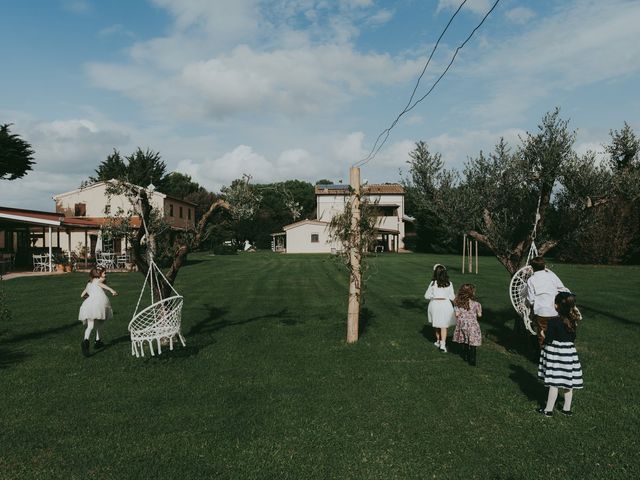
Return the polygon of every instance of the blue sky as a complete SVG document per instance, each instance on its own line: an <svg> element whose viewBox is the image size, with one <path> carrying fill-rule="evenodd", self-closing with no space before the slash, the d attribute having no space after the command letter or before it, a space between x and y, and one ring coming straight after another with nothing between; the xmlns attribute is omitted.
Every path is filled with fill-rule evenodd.
<svg viewBox="0 0 640 480"><path fill-rule="evenodd" d="M27 0L4 3L0 24L1 58L0 123L13 123L12 131L32 143L36 152L36 169L23 179L1 184L0 205L53 210L52 195L76 188L114 148L127 155L139 146L160 152L170 171L182 171L213 191L248 172L259 183L295 178L313 182L321 178L347 179L349 166L366 156L377 136L405 105L432 46L461 0L264 0L112 0ZM544 113L558 106L577 133L576 151L601 151L611 129L621 129L625 120L640 134L640 33L640 2L625 0L501 0L480 30L458 56L451 70L431 95L398 123L382 151L362 168L362 177L372 182L398 181L415 141L424 140L452 167L460 168L468 157L492 148L502 135L515 147L524 131L535 131ZM421 97L444 68L454 51L494 2L489 0L469 0L444 37L417 93Z"/></svg>

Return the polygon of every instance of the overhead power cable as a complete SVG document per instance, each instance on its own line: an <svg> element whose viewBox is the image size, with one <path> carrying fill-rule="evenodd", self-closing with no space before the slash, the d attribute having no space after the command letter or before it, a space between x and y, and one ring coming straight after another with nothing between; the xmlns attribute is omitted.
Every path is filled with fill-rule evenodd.
<svg viewBox="0 0 640 480"><path fill-rule="evenodd" d="M390 125L379 134L371 150L367 156L354 164L354 167L359 167L366 164L374 158L386 142L392 129L396 126L401 117L412 110L432 92L451 67L460 50L466 45L496 7L500 0L496 0L492 6L483 17L481 21L476 26L467 37L456 49L449 63L445 69L425 94L414 102L413 99L419 86L421 80L442 38L456 16L468 0L464 0L459 6L452 16L443 30L434 46L428 59L418 79L407 104Z"/></svg>

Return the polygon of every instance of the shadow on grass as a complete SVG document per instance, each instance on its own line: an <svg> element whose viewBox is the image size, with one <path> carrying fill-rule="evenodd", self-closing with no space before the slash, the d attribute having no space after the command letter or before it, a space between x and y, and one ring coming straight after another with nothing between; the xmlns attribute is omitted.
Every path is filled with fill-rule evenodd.
<svg viewBox="0 0 640 480"><path fill-rule="evenodd" d="M425 324L420 331L420 332L425 339L431 342L435 342L436 341L436 337L434 328L432 326Z"/></svg>
<svg viewBox="0 0 640 480"><path fill-rule="evenodd" d="M208 312L207 316L193 325L186 334L187 347L177 349L171 352L171 356L192 356L197 354L199 350L207 347L216 342L214 334L226 328L244 325L258 321L270 319L278 319L281 324L289 326L295 325L301 322L289 316L287 308L285 308L277 312L252 317L241 320L232 320L223 318L228 312L226 309L205 305Z"/></svg>
<svg viewBox="0 0 640 480"><path fill-rule="evenodd" d="M5 369L10 367L26 359L29 355L22 352L4 348L0 348L0 369Z"/></svg>
<svg viewBox="0 0 640 480"><path fill-rule="evenodd" d="M127 335L122 335L111 340L107 339L104 340L105 343L103 348L95 350L95 348L91 349L90 357L101 354L101 353L106 351L115 346L122 343L130 341L130 335L126 334Z"/></svg>
<svg viewBox="0 0 640 480"><path fill-rule="evenodd" d="M184 266L187 266L194 265L206 262L208 260L200 259L190 259L188 258L185 263Z"/></svg>
<svg viewBox="0 0 640 480"><path fill-rule="evenodd" d="M426 309L425 300L416 298L417 299L406 299L406 298L401 301L400 306L405 309L410 310L414 310L419 311L426 314Z"/></svg>
<svg viewBox="0 0 640 480"><path fill-rule="evenodd" d="M288 313L288 309L284 308L276 312L252 317L241 320L233 320L222 318L229 312L225 309L221 309L216 306L206 306L209 313L207 317L193 325L189 330L188 335L197 337L204 334L211 334L226 328L243 325L266 319L278 319L281 324L289 326L298 324L300 321L293 318Z"/></svg>
<svg viewBox="0 0 640 480"><path fill-rule="evenodd" d="M375 315L368 307L363 307L360 312L358 330L359 336L365 335L366 332L369 326L373 325L374 321Z"/></svg>
<svg viewBox="0 0 640 480"><path fill-rule="evenodd" d="M626 325L632 325L630 326L640 327L640 323L631 320L611 313L600 310L584 305L579 305L579 309L583 312L589 312L593 314L601 315L604 317Z"/></svg>
<svg viewBox="0 0 640 480"><path fill-rule="evenodd" d="M511 372L508 377L517 384L522 392L529 400L541 402L546 398L546 387L532 374L523 368L523 367L512 364L510 366Z"/></svg>
<svg viewBox="0 0 640 480"><path fill-rule="evenodd" d="M43 338L60 333L64 332L77 326L81 323L77 321L73 321L73 322L55 327L50 328L17 335L14 336L2 341L3 344L10 344L19 343L25 341Z"/></svg>
<svg viewBox="0 0 640 480"><path fill-rule="evenodd" d="M483 332L485 336L504 348L508 351L522 356L533 363L537 363L539 358L539 350L536 337L530 334L523 327L521 332L516 331L514 327L520 320L516 313L510 309L497 311L489 309L484 309L482 319L482 323L490 327Z"/></svg>

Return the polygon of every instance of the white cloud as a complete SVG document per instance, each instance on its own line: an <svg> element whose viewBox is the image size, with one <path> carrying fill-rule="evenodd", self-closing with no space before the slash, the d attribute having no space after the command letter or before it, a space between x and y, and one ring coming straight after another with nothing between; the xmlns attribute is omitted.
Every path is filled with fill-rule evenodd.
<svg viewBox="0 0 640 480"><path fill-rule="evenodd" d="M86 119L78 119L76 120L58 120L50 122L42 122L25 126L25 136L32 145L36 153L35 156L39 170L47 172L65 172L72 173L86 171L88 165L97 166L100 161L104 160L115 146L129 142L129 135L122 130L101 129L93 122ZM94 167L88 171L93 172Z"/></svg>
<svg viewBox="0 0 640 480"><path fill-rule="evenodd" d="M35 169L23 178L11 181L2 181L2 188L0 192L0 205L10 207L30 209L45 211L55 211L55 204L52 198L52 194L65 192L78 188L80 184L86 177L74 174L39 171L37 164Z"/></svg>
<svg viewBox="0 0 640 480"><path fill-rule="evenodd" d="M470 0L464 5L463 9L467 9L471 11L476 14L480 14L484 15L490 8L491 4L488 0ZM439 12L443 10L456 10L460 4L460 0L439 0L437 10Z"/></svg>
<svg viewBox="0 0 640 480"><path fill-rule="evenodd" d="M173 115L192 120L215 120L241 114L306 115L332 112L355 98L372 94L376 88L405 82L415 76L425 59L410 59L372 52L362 53L350 41L359 34L358 22L368 25L385 23L393 16L393 11L377 8L372 0L354 0L333 3L322 0L269 1L243 0L232 2L217 0L153 0L157 6L168 11L175 21L169 35L133 43L128 50L128 61L120 63L91 62L86 64L86 72L93 85L121 93L155 114ZM299 25L300 15L305 15L311 24Z"/></svg>
<svg viewBox="0 0 640 480"><path fill-rule="evenodd" d="M504 16L510 21L516 24L520 24L522 25L527 23L537 15L533 10L525 7L517 7L507 11Z"/></svg>
<svg viewBox="0 0 640 480"><path fill-rule="evenodd" d="M135 37L134 33L128 30L121 24L114 24L100 30L97 35L100 37L123 36L131 38Z"/></svg>
<svg viewBox="0 0 640 480"><path fill-rule="evenodd" d="M637 26L640 21L640 3L623 1L602 3L585 0L577 0L536 23L522 34L493 45L493 49L486 49L473 66L461 66L460 70L476 78L477 85L487 89L487 95L492 99L483 105L477 105L473 110L480 118L490 122L519 121L528 110L561 92L568 92L600 82L607 82L640 72L640 44L637 40Z"/></svg>
<svg viewBox="0 0 640 480"><path fill-rule="evenodd" d="M257 34L261 22L260 11L260 2L256 0L152 0L156 5L169 11L175 20L174 27L177 32L197 31L207 36L209 40L218 42L222 45L231 45Z"/></svg>
<svg viewBox="0 0 640 480"><path fill-rule="evenodd" d="M280 113L288 115L311 114L331 111L355 97L369 94L377 85L388 85L405 81L413 76L423 60L394 59L384 54L361 54L349 46L330 45L263 52L242 44L230 52L207 60L193 61L186 64L172 75L159 75L139 65L89 64L86 70L95 85L118 91L154 109L194 119L209 118L221 118L247 112L261 112Z"/></svg>
<svg viewBox="0 0 640 480"><path fill-rule="evenodd" d="M394 11L386 9L382 9L367 18L367 23L371 25L380 25L388 22L392 19L394 15Z"/></svg>
<svg viewBox="0 0 640 480"><path fill-rule="evenodd" d="M82 14L86 13L91 10L91 4L86 0L62 0L61 5L63 9L76 14Z"/></svg>
<svg viewBox="0 0 640 480"><path fill-rule="evenodd" d="M453 133L444 133L428 139L426 141L432 151L441 153L446 168L452 168L460 170L469 157L477 156L481 150L485 153L489 153L493 151L494 147L502 136L514 151L521 142L519 138L525 134L525 131L517 129L506 129L501 131L481 130L470 130Z"/></svg>

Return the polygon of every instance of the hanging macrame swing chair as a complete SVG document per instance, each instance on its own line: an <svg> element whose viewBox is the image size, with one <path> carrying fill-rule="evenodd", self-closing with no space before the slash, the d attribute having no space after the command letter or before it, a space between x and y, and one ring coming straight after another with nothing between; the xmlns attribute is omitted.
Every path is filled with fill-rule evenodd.
<svg viewBox="0 0 640 480"><path fill-rule="evenodd" d="M531 237L532 241L525 265L514 274L510 282L509 291L511 302L515 310L522 316L525 327L532 335L537 335L532 326L531 309L527 302L527 281L533 273L533 268L528 264L531 259L539 255L535 242L537 225L540 219L540 215L539 211L540 205L540 199L539 197L534 224ZM573 307L574 313L578 319L582 319L581 313L577 307Z"/></svg>
<svg viewBox="0 0 640 480"><path fill-rule="evenodd" d="M525 328L533 335L537 335L532 326L531 309L527 302L527 281L533 273L532 267L529 265L529 261L538 255L538 251L535 242L537 226L540 219L540 215L539 211L540 205L540 199L539 197L531 238L531 244L526 261L524 266L517 271L513 276L510 282L509 289L509 293L512 305L518 314L522 317Z"/></svg>
<svg viewBox="0 0 640 480"><path fill-rule="evenodd" d="M183 298L168 281L154 261L153 253L149 250L149 268L136 307L133 317L129 324L128 329L130 333L132 348L132 354L137 357L144 356L144 343L147 342L151 355L155 355L153 345L156 340L158 353L162 353L162 342L168 340L170 349L173 350L173 343L174 337L178 337L184 347L186 346L184 337L181 333L181 316L183 304ZM164 285L169 285L172 294L163 298L162 294ZM142 303L147 286L150 293L147 298L150 298L150 304L145 307L146 303ZM148 232L143 218L143 223L148 239Z"/></svg>
<svg viewBox="0 0 640 480"><path fill-rule="evenodd" d="M526 301L527 297L527 281L533 273L532 267L528 264L530 259L539 255L533 240L531 245L525 266L519 269L513 276L510 282L509 291L511 302L517 313L523 318L524 326L532 335L536 334L532 326L531 310Z"/></svg>

